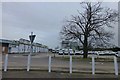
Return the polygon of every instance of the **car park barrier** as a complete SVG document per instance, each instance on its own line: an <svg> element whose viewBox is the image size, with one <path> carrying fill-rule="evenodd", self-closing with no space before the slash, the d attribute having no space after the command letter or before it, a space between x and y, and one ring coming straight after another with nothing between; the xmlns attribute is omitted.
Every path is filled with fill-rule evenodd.
<svg viewBox="0 0 120 80"><path fill-rule="evenodd" d="M49 56L49 63L48 68L48 72L51 72L51 56Z"/></svg>
<svg viewBox="0 0 120 80"><path fill-rule="evenodd" d="M70 73L72 73L72 56L70 54L70 61L69 65L70 69Z"/></svg>
<svg viewBox="0 0 120 80"><path fill-rule="evenodd" d="M8 61L8 54L5 54L4 66L4 71L7 71Z"/></svg>
<svg viewBox="0 0 120 80"><path fill-rule="evenodd" d="M115 71L115 75L118 75L118 67L117 58L118 57L114 56L114 65Z"/></svg>
<svg viewBox="0 0 120 80"><path fill-rule="evenodd" d="M94 76L95 72L95 57L93 53L92 58L92 73Z"/></svg>
<svg viewBox="0 0 120 80"><path fill-rule="evenodd" d="M114 56L113 58L114 62L113 60L114 65L114 69L115 75L118 75L119 71L118 73L118 67L117 56ZM96 68L95 63L95 54L92 54L92 73L94 76L95 72L95 66ZM8 63L8 54L5 54L4 63L4 71L7 71ZM71 75L72 71L72 55L69 55L69 72ZM51 66L52 59L51 61L51 56L49 56L48 59L49 60L48 63L48 72L51 72L51 68L52 64ZM27 70L28 72L30 70L30 66L31 56L29 53L28 57Z"/></svg>
<svg viewBox="0 0 120 80"><path fill-rule="evenodd" d="M31 59L31 55L29 53L28 58L27 69L28 72L30 69Z"/></svg>

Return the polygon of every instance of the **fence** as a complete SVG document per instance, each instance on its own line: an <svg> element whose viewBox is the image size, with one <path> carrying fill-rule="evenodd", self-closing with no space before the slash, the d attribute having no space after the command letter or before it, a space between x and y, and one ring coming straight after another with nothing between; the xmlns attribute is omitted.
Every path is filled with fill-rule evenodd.
<svg viewBox="0 0 120 80"><path fill-rule="evenodd" d="M114 65L114 69L115 75L118 75L119 71L118 73L118 66L117 57L115 56L113 57L114 63L113 61ZM69 57L69 72L70 74L73 73L73 67L72 69L73 64L71 63L73 63L72 56L71 54ZM92 66L91 64L92 68L92 74L94 75L96 71L95 70L96 67L95 62L95 55L92 55L92 61L91 59L92 63ZM4 64L4 71L7 71L8 63L8 58L9 60L8 56L10 55L6 54L5 53ZM51 65L52 67L51 61L52 63L52 58L53 57L49 56L48 61L48 71L49 73L52 72L52 68ZM30 62L31 58L29 54L28 56L28 60L27 67L27 71L31 70L30 69Z"/></svg>

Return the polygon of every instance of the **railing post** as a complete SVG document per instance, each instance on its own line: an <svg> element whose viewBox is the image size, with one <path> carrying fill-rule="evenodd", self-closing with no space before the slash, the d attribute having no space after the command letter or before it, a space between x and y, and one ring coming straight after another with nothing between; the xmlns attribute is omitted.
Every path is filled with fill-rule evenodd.
<svg viewBox="0 0 120 80"><path fill-rule="evenodd" d="M8 54L5 54L4 66L4 71L7 71L8 61Z"/></svg>
<svg viewBox="0 0 120 80"><path fill-rule="evenodd" d="M92 73L94 76L95 72L95 57L93 53L92 58Z"/></svg>
<svg viewBox="0 0 120 80"><path fill-rule="evenodd" d="M27 69L28 72L30 69L31 57L30 53L28 56L28 58Z"/></svg>
<svg viewBox="0 0 120 80"><path fill-rule="evenodd" d="M32 43L31 42L30 49L30 54L28 56L27 69L28 72L30 69L31 59L31 55L33 51Z"/></svg>
<svg viewBox="0 0 120 80"><path fill-rule="evenodd" d="M49 56L49 62L48 69L49 67L48 71L49 70L48 72L51 72L51 56Z"/></svg>
<svg viewBox="0 0 120 80"><path fill-rule="evenodd" d="M118 57L114 56L114 65L115 71L115 75L118 75L118 67L117 58Z"/></svg>
<svg viewBox="0 0 120 80"><path fill-rule="evenodd" d="M70 54L70 61L69 65L70 69L70 73L72 73L72 56Z"/></svg>

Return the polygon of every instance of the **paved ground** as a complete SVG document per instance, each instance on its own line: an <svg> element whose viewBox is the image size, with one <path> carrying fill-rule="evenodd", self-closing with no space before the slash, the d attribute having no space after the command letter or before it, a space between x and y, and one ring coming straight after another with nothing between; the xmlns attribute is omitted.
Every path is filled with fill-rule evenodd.
<svg viewBox="0 0 120 80"><path fill-rule="evenodd" d="M73 74L58 72L54 72L50 73L43 71L32 71L28 72L24 71L10 71L6 72L3 72L3 78L119 78L120 80L120 76L116 76L113 74L104 74L100 75L102 74L97 74L93 75L91 74L77 73L71 73Z"/></svg>

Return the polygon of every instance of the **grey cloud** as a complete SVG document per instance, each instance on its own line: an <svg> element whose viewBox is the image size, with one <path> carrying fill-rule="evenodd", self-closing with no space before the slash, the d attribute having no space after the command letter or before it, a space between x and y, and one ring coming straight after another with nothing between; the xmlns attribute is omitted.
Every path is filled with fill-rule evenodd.
<svg viewBox="0 0 120 80"><path fill-rule="evenodd" d="M2 28L3 34L3 38L16 39L23 38L28 39L28 36L31 31L32 31L37 35L36 40L36 42L44 43L45 44L52 48L58 45L59 45L59 33L63 24L63 22L65 18L69 18L71 14L72 15L77 14L77 10L83 10L80 7L79 3L57 3L41 2L35 3L37 2L18 2L20 3L14 2L5 2L7 3L3 3L2 8L2 13L3 13L2 17L2 21L3 25ZM109 4L118 4L116 3L104 3L105 6L107 6L112 7ZM111 8L115 9L117 6L115 5Z"/></svg>

